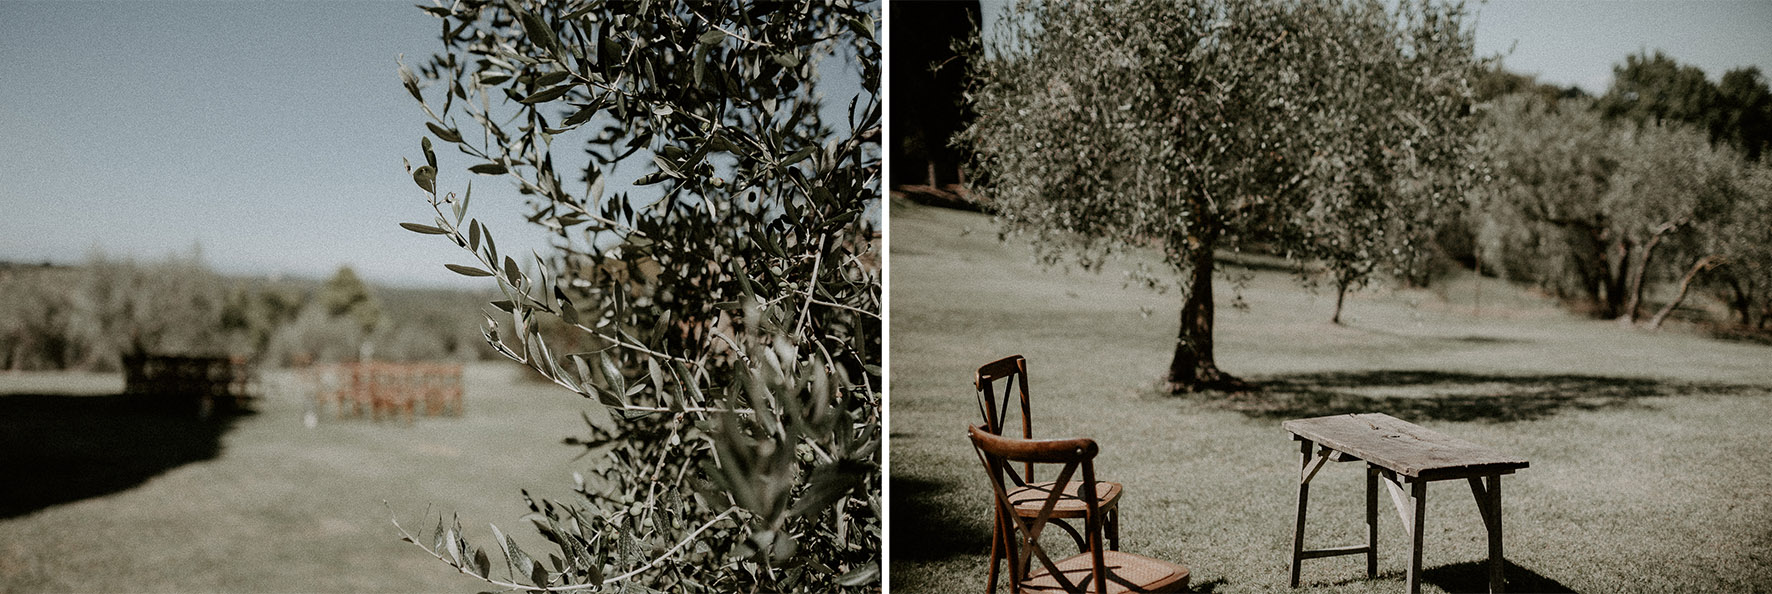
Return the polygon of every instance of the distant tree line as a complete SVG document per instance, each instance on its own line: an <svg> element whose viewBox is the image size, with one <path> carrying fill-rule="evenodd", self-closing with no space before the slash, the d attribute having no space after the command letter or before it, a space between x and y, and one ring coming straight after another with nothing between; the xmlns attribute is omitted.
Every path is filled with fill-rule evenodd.
<svg viewBox="0 0 1772 594"><path fill-rule="evenodd" d="M1771 138L1772 104L1765 79L1755 67L1732 70L1713 86L1701 70L1658 54L1632 56L1615 68L1615 84L1600 98L1537 83L1529 77L1492 69L1475 86L1487 121L1480 139L1491 178L1472 194L1471 209L1441 231L1436 244L1457 260L1514 280L1529 282L1593 315L1659 326L1694 291L1707 293L1729 308L1736 323L1764 329L1772 315L1772 167L1761 157ZM1672 292L1652 311L1644 294L1658 284Z"/></svg>
<svg viewBox="0 0 1772 594"><path fill-rule="evenodd" d="M229 278L209 269L196 253L146 263L96 254L77 266L0 266L0 337L0 370L116 370L121 354L131 352L248 357L274 366L307 361L348 360L367 355L382 359L411 360L488 356L474 324L457 321L454 311L482 300L481 295L451 291L378 288L365 284L350 268L341 268L328 282Z"/></svg>

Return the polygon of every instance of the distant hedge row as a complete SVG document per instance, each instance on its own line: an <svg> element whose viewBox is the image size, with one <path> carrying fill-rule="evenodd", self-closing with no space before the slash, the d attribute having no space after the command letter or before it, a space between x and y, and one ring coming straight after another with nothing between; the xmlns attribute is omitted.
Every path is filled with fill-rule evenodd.
<svg viewBox="0 0 1772 594"><path fill-rule="evenodd" d="M328 281L229 278L214 272L195 254L145 262L96 255L75 266L0 264L0 370L117 370L121 353L142 351L154 353L245 356L269 365L347 360L365 356L389 360L424 360L480 357L490 355L468 313L486 299L466 292L371 287L345 267Z"/></svg>

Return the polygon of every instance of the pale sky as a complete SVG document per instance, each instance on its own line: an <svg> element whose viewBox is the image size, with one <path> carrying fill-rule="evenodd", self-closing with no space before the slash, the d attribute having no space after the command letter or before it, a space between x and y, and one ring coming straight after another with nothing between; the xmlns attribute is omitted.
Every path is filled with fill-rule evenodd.
<svg viewBox="0 0 1772 594"><path fill-rule="evenodd" d="M442 240L401 231L398 221L429 221L428 205L401 166L401 157L419 160L424 117L397 81L396 55L417 64L439 47L436 20L405 2L40 2L0 0L0 225L0 261L78 263L94 248L111 255L153 260L200 245L208 263L229 274L324 276L347 264L370 280L408 285L483 286L444 270L444 262L465 262L468 256ZM1599 93L1609 84L1612 66L1635 51L1661 49L1682 63L1698 64L1714 80L1729 68L1753 64L1772 74L1772 2L1497 2L1471 5L1479 13L1478 48L1485 55L1516 48L1504 60L1510 68ZM497 178L477 177L473 213L498 232L501 249L541 245L540 233L519 220L516 194ZM442 187L458 190L468 178L466 156L444 149Z"/></svg>
<svg viewBox="0 0 1772 594"><path fill-rule="evenodd" d="M112 256L154 261L199 246L207 263L228 274L325 277L344 264L371 281L407 285L489 286L484 279L466 279L444 269L445 262L467 263L470 256L444 239L403 231L399 221L429 223L434 214L402 166L402 156L421 164L425 117L397 77L397 55L416 66L440 48L438 20L412 6L426 0L253 2L89 2L0 0L0 261L78 263L95 249ZM439 189L459 191L474 178L472 213L496 231L501 251L516 254L546 246L544 233L522 221L519 196L505 179L466 173L475 160L442 146ZM841 81L839 66L824 70L829 97L859 92L858 76ZM828 102L827 118L848 106L846 100ZM583 154L563 147L557 158Z"/></svg>
<svg viewBox="0 0 1772 594"><path fill-rule="evenodd" d="M1680 63L1700 66L1714 83L1730 68L1755 65L1772 78L1772 0L1643 1L1597 0L1471 0L1464 4L1476 17L1477 52L1482 56L1504 55L1504 64L1512 71L1538 75L1540 81L1563 86L1576 85L1593 94L1603 94L1611 83L1613 66L1624 62L1627 55L1660 49ZM1009 0L981 0L984 22L989 25Z"/></svg>
<svg viewBox="0 0 1772 594"><path fill-rule="evenodd" d="M1623 63L1626 56L1647 50L1651 56L1658 48L1681 64L1698 65L1714 83L1729 69L1757 65L1763 74L1772 77L1772 1L1541 1L1499 0L1467 5L1477 14L1477 48L1480 55L1504 54L1503 63L1512 71L1538 75L1540 82L1578 86L1593 94L1603 94L1612 82L1612 66Z"/></svg>
<svg viewBox="0 0 1772 594"><path fill-rule="evenodd" d="M430 220L424 196L403 170L402 156L420 161L424 116L396 77L396 55L417 63L439 47L437 21L406 2L246 3L200 2L0 2L0 146L0 260L75 263L95 248L111 255L155 260L200 244L207 262L228 273L285 274L323 278L346 263L369 279L415 285L452 282L442 264L467 258L444 241L402 231L397 222ZM481 215L494 215L493 179L476 183ZM505 216L505 235L523 231Z"/></svg>

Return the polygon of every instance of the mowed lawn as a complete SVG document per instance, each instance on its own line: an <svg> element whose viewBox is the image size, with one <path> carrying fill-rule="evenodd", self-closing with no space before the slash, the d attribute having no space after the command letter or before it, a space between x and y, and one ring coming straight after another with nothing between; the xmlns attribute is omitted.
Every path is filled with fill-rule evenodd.
<svg viewBox="0 0 1772 594"><path fill-rule="evenodd" d="M291 374L272 373L258 412L221 427L184 418L114 412L121 381L115 374L0 374L0 403L10 451L0 451L5 511L0 517L0 592L469 592L490 589L400 541L383 500L410 530L436 525L435 513L458 513L471 541L489 545L492 522L533 552L550 550L521 516L527 512L519 489L551 498L571 497L572 472L586 466L560 438L583 434L580 412L597 406L546 384L518 380L519 366L494 362L468 366L464 417L419 417L415 423L338 420L323 414L314 429L304 425L308 394ZM427 504L433 516L427 526L423 518Z"/></svg>
<svg viewBox="0 0 1772 594"><path fill-rule="evenodd" d="M1036 437L1091 436L1101 444L1097 475L1123 484L1122 549L1189 565L1196 592L1286 592L1296 495L1297 448L1279 424L1285 419L1368 411L1385 413L1531 460L1531 467L1503 479L1505 539L1511 592L1764 592L1772 585L1772 348L1672 332L1652 333L1574 316L1497 280L1462 277L1430 290L1371 290L1350 295L1343 327L1329 324L1334 294L1304 290L1284 271L1254 271L1241 293L1248 309L1234 309L1230 283L1218 283L1217 360L1224 370L1267 386L1262 394L1171 396L1158 390L1172 350L1180 297L1126 286L1121 268L1098 273L1042 269L1022 241L1001 242L988 216L891 203L890 581L893 592L978 592L984 585L991 499L985 475L963 432L979 420L971 379L977 365L1014 353L1029 357ZM1486 540L1473 497L1463 482L1440 482L1428 489L1424 591L1485 591ZM1361 556L1305 561L1302 592L1397 592L1403 587L1408 539L1387 497L1380 497L1379 578L1367 581ZM1363 538L1363 474L1355 464L1331 464L1313 482L1307 548L1355 544Z"/></svg>

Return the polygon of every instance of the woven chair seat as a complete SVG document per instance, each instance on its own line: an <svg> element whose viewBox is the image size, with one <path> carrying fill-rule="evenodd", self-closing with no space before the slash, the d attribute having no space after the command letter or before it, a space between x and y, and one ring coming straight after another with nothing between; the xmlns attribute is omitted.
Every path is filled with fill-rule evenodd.
<svg viewBox="0 0 1772 594"><path fill-rule="evenodd" d="M1119 551L1103 551L1103 560L1110 573L1107 583L1107 592L1098 594L1177 592L1186 590L1189 579L1189 571L1186 566ZM1091 561L1089 553L1082 553L1055 562L1061 573L1074 584L1083 584L1088 593L1096 593L1094 581L1091 577ZM1021 584L1021 591L1033 593L1064 592L1057 579L1043 567L1030 574Z"/></svg>
<svg viewBox="0 0 1772 594"><path fill-rule="evenodd" d="M1009 497L1018 515L1033 517L1039 513L1051 491L1054 481L1041 481L1010 490ZM1086 515L1086 506L1080 495L1081 482L1071 481L1065 485L1063 493L1055 505L1052 516L1058 518L1080 518ZM1122 492L1122 485L1114 482L1098 481L1096 485L1099 507L1104 510L1115 508Z"/></svg>

